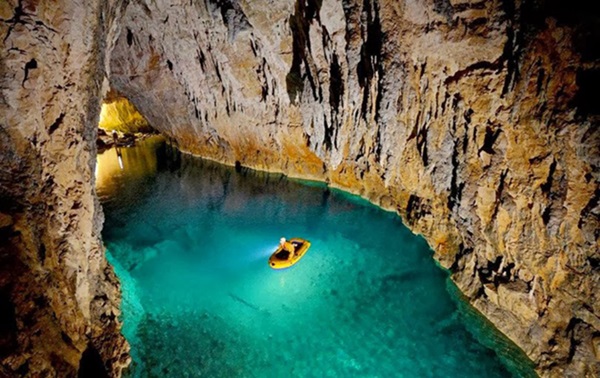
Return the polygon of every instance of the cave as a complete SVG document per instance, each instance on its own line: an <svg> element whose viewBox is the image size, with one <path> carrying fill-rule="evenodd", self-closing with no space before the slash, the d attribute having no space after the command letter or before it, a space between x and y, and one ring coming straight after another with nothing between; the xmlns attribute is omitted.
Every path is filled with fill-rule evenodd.
<svg viewBox="0 0 600 378"><path fill-rule="evenodd" d="M448 276L444 295L455 297L457 310L480 329L493 330L476 341L494 356L496 335L527 357L532 373L543 377L568 376L594 377L600 375L600 272L597 268L600 221L600 111L593 92L598 81L598 36L600 13L581 0L567 6L555 1L395 1L379 0L317 1L198 1L60 0L53 3L25 0L7 0L0 3L0 306L0 377L124 375L139 362L140 350L127 334L128 282L110 248L116 223L100 188L102 155L117 161L116 172L126 178L142 155L155 162L138 171L136 186L150 192L149 175L195 175L197 170L245 184L249 193L313 190L315 209L355 207L405 222L411 232L423 236L423 257L434 266L425 278ZM419 282L421 274L396 268L376 281L382 299L407 283ZM347 374L361 374L360 358L339 347L326 356L346 363ZM260 313L263 306L234 291L222 295L245 311ZM225 356L230 346L208 329L203 343ZM373 314L383 325L396 315L382 311ZM292 273L315 260L309 250ZM245 375L239 366L213 374ZM178 374L171 366L161 366L161 375ZM327 295L340 299L341 289L333 286ZM360 283L361 271L357 262L354 280ZM148 229L143 234L150 238L162 234ZM148 317L147 324L161 325L159 319ZM312 188L293 180L317 182ZM193 345L192 336L175 327ZM211 366L199 355L198 366ZM402 224L392 235L405 232Z"/></svg>

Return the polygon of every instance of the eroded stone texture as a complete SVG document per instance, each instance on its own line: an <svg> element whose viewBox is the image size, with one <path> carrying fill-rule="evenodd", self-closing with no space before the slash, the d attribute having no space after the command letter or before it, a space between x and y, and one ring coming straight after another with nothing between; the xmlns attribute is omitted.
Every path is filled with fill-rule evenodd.
<svg viewBox="0 0 600 378"><path fill-rule="evenodd" d="M120 334L118 282L103 253L100 238L102 215L94 190L95 143L107 44L114 40L117 30L115 21L122 10L122 1L52 1L1 0L0 5L0 176L0 376L76 377L81 366L83 377L93 368L95 376L118 375L128 360L128 346Z"/></svg>
<svg viewBox="0 0 600 378"><path fill-rule="evenodd" d="M599 83L598 14L585 2L470 0L372 0L316 1L269 0L139 1L130 4L124 17L122 31L111 59L110 84L131 100L152 125L178 142L182 149L224 162L322 180L359 194L387 208L396 209L412 229L425 235L441 264L451 270L454 281L475 305L534 360L544 376L599 376L598 342L600 333L599 172L600 158L599 109L594 92Z"/></svg>

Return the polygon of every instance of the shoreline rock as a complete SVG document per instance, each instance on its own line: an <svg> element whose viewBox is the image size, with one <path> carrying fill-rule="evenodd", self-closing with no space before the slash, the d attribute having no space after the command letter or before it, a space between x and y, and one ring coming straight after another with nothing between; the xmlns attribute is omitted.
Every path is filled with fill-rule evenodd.
<svg viewBox="0 0 600 378"><path fill-rule="evenodd" d="M531 357L542 376L599 376L600 271L600 115L595 93L600 83L597 42L598 13L593 4L544 1L294 1L208 1L191 4L182 0L164 2L89 1L27 2L8 0L0 3L0 31L4 38L0 50L0 151L2 166L0 170L0 306L7 310L6 332L0 335L0 374L11 376L44 375L75 376L85 356L96 367L98 354L109 374L118 377L128 361L126 342L118 332L119 285L106 261L100 239L102 213L94 191L94 164L101 97L110 87L119 91L163 134L177 141L182 148L217 161L316 177L399 212L414 231L424 234L436 256L471 302Z"/></svg>
<svg viewBox="0 0 600 378"><path fill-rule="evenodd" d="M225 4L209 2L199 7L128 6L123 21L124 28L111 57L110 85L128 98L161 133L176 141L182 150L220 162L325 181L402 215L407 225L427 239L441 265L452 272L452 278L472 304L527 353L543 376L594 376L600 374L600 363L593 355L594 319L600 316L598 256L600 157L599 115L588 86L597 67L591 30L598 24L593 10L581 3L577 9L546 2L435 2L283 1L275 3L265 0ZM581 315L584 308L594 316Z"/></svg>

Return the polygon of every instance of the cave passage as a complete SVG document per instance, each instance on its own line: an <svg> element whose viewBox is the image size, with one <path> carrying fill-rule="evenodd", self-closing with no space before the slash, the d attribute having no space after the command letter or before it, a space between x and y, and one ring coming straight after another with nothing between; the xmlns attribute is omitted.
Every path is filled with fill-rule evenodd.
<svg viewBox="0 0 600 378"><path fill-rule="evenodd" d="M435 265L431 251L423 239L412 234L395 214L388 213L356 197L318 184L289 180L280 175L231 168L179 153L158 137L150 137L136 147L123 149L121 165L113 148L98 155L97 188L106 215L103 236L109 258L122 282L124 334L132 346L132 377L228 377L327 376L480 377L535 376L528 360L508 341L460 299L444 271ZM266 263L281 236L308 238L313 245L301 262L286 270L274 271Z"/></svg>

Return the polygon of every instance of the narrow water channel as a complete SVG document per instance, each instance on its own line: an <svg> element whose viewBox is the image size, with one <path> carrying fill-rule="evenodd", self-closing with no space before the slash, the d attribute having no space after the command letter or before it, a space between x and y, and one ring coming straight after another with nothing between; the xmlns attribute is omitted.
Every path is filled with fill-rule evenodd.
<svg viewBox="0 0 600 378"><path fill-rule="evenodd" d="M517 349L460 299L444 271L436 266L425 240L412 234L395 214L388 213L354 196L321 185L298 182L279 175L234 169L179 153L158 138L150 138L134 148L122 149L120 163L114 148L98 156L97 189L106 215L103 236L109 258L122 282L124 334L132 346L133 365L130 374L135 377L508 377L535 376L530 364ZM313 244L303 259L290 269L276 271L266 263L282 236L307 238Z"/></svg>

